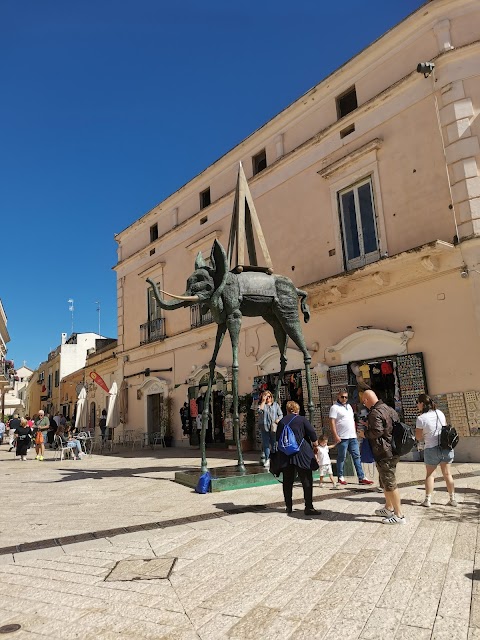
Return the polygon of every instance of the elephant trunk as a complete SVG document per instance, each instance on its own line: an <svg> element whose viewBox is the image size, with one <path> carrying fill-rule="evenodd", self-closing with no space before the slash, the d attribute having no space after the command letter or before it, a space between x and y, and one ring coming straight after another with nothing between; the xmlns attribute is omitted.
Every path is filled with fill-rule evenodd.
<svg viewBox="0 0 480 640"><path fill-rule="evenodd" d="M158 304L162 309L167 310L173 310L184 307L199 301L198 296L171 296L178 299L174 301L165 301L161 295L161 292L158 288L156 284L149 278L145 279L152 287L153 292Z"/></svg>

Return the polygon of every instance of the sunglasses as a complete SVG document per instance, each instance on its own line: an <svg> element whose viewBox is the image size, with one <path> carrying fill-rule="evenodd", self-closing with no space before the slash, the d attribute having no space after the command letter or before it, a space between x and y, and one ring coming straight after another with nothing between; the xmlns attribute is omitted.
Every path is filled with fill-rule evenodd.
<svg viewBox="0 0 480 640"><path fill-rule="evenodd" d="M348 399L348 395L342 395L338 397L342 398L340 399Z"/></svg>

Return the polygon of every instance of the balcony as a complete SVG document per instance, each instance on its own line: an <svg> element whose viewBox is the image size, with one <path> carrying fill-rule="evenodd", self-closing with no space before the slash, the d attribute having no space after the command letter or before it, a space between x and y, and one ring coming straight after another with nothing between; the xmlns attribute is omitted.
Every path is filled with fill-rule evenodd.
<svg viewBox="0 0 480 640"><path fill-rule="evenodd" d="M14 385L14 377L11 371L12 371L10 363L6 361L2 360L0 363L0 389L7 388L12 388Z"/></svg>
<svg viewBox="0 0 480 640"><path fill-rule="evenodd" d="M140 325L140 344L142 345L165 339L166 335L165 328L165 322L164 318L159 318Z"/></svg>
<svg viewBox="0 0 480 640"><path fill-rule="evenodd" d="M202 326L207 325L213 322L213 319L209 310L205 315L201 313L201 304L196 304L191 306L191 328L197 328Z"/></svg>

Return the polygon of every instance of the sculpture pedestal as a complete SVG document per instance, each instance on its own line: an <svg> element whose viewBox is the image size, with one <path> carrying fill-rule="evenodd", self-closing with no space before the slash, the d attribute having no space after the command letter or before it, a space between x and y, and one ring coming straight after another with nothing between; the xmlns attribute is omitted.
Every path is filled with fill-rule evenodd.
<svg viewBox="0 0 480 640"><path fill-rule="evenodd" d="M209 468L209 472L212 476L211 491L216 492L274 484L279 484L279 482L269 471L259 464L247 464L244 471L239 471L235 465L222 467ZM201 470L190 470L188 471L179 471L175 472L175 482L192 488L196 487L199 478L201 474Z"/></svg>

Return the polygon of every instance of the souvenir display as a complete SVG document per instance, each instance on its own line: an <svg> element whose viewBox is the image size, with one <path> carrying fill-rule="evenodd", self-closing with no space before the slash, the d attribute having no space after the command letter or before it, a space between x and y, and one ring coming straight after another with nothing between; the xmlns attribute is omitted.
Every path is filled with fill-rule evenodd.
<svg viewBox="0 0 480 640"><path fill-rule="evenodd" d="M464 393L464 397L466 408L470 435L480 435L480 391L468 391Z"/></svg>
<svg viewBox="0 0 480 640"><path fill-rule="evenodd" d="M456 392L454 393L448 393L447 396L448 405L451 423L455 428L460 436L465 436L469 435L469 428L467 416L467 410L465 404L464 394L460 392Z"/></svg>

